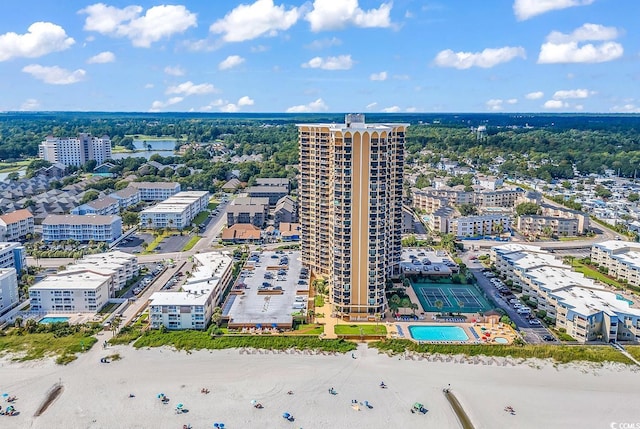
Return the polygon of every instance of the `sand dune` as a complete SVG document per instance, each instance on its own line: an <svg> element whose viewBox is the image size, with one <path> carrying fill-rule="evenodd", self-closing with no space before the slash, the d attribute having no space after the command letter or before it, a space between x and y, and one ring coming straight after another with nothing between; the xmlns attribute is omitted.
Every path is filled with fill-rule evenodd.
<svg viewBox="0 0 640 429"><path fill-rule="evenodd" d="M21 414L15 417L0 416L0 427L25 428L182 428L185 423L195 428L212 428L214 422L224 423L226 428L412 428L417 427L452 428L460 427L441 389L449 384L477 428L609 428L612 422L640 422L637 404L640 399L640 373L623 365L607 365L598 369L592 365L567 365L556 368L546 361L504 366L406 359L378 354L376 350L361 346L352 359L351 355L247 354L238 350L181 352L164 349L135 350L129 347L95 348L66 367L57 366L49 360L29 363L12 363L6 358L0 362L0 390L19 397L15 405ZM33 417L47 393L58 381L64 385L64 391L40 417ZM429 410L426 415L410 413L413 402L422 402ZM100 364L100 357L119 352L123 360ZM367 401L374 407L359 406L360 412L353 409L351 400ZM175 406L180 402L190 412L176 415ZM282 418L283 411L295 416L293 424ZM162 392L171 400L165 405L156 397ZM514 416L503 410L509 404L517 411ZM258 400L265 408L256 410L250 403ZM387 390L377 387L382 379L388 386ZM329 387L334 387L338 395L329 395ZM204 387L210 390L209 395L199 392Z"/></svg>

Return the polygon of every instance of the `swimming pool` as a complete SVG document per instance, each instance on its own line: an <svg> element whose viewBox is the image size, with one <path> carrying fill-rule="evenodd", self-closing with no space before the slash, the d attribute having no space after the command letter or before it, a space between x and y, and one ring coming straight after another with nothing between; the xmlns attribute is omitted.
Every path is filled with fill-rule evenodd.
<svg viewBox="0 0 640 429"><path fill-rule="evenodd" d="M509 343L508 339L501 337L495 337L494 340L496 343L501 344L507 344Z"/></svg>
<svg viewBox="0 0 640 429"><path fill-rule="evenodd" d="M413 339L420 341L468 341L469 338L464 329L457 326L409 326L409 331Z"/></svg>
<svg viewBox="0 0 640 429"><path fill-rule="evenodd" d="M618 300L625 301L631 306L633 305L633 301L630 300L625 298L623 295L617 294L616 295L616 299Z"/></svg>
<svg viewBox="0 0 640 429"><path fill-rule="evenodd" d="M67 317L45 317L42 319L37 323L49 324L54 323L58 323L67 322L71 318Z"/></svg>

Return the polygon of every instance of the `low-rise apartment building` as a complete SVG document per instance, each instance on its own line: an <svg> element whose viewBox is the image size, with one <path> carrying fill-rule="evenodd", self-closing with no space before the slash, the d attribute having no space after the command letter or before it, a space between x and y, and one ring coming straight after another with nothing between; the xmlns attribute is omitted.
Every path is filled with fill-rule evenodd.
<svg viewBox="0 0 640 429"><path fill-rule="evenodd" d="M591 262L607 268L610 275L626 281L631 285L640 286L640 243L614 240L610 240L601 243L597 243L592 246L591 253Z"/></svg>
<svg viewBox="0 0 640 429"><path fill-rule="evenodd" d="M181 191L181 187L179 183L175 182L130 182L128 187L133 187L139 191L139 198L143 201L162 201L167 199Z"/></svg>
<svg viewBox="0 0 640 429"><path fill-rule="evenodd" d="M19 294L16 270L13 268L0 268L0 314L2 314L15 306L19 301Z"/></svg>
<svg viewBox="0 0 640 429"><path fill-rule="evenodd" d="M561 218L548 216L534 215L522 215L517 217L516 224L516 228L522 235L536 237L544 236L552 234L556 236L567 237L571 237L579 235L578 220L571 218Z"/></svg>
<svg viewBox="0 0 640 429"><path fill-rule="evenodd" d="M457 237L468 237L499 234L509 230L511 225L511 215L490 214L474 216L454 217L455 213L454 209L450 207L443 207L430 215L428 223L430 228L434 231L446 234L453 234Z"/></svg>
<svg viewBox="0 0 640 429"><path fill-rule="evenodd" d="M140 223L143 228L171 228L182 229L190 225L192 220L202 211L207 209L209 201L209 193L206 191L182 191L152 207L143 210L140 214Z"/></svg>
<svg viewBox="0 0 640 429"><path fill-rule="evenodd" d="M227 253L215 252L194 255L195 267L192 272L191 276L178 292L165 291L152 294L149 301L151 327L156 328L163 326L171 330L190 329L205 330L213 313L213 309L220 304L225 290L231 284L233 259Z"/></svg>
<svg viewBox="0 0 640 429"><path fill-rule="evenodd" d="M238 197L229 204L226 210L227 212L227 225L231 226L235 224L252 224L260 228L264 227L267 221L268 216L269 200L268 198Z"/></svg>
<svg viewBox="0 0 640 429"><path fill-rule="evenodd" d="M99 269L104 270L108 270L112 273L113 279L113 290L116 291L120 290L126 286L127 282L139 274L139 269L137 257L127 253L119 251L112 251L107 253L102 253L89 255L85 255L82 259L67 268L69 269L80 270L84 269L91 270Z"/></svg>
<svg viewBox="0 0 640 429"><path fill-rule="evenodd" d="M110 196L105 196L107 197L100 198L81 205L72 209L71 214L78 215L117 215L120 210L120 202L116 199Z"/></svg>
<svg viewBox="0 0 640 429"><path fill-rule="evenodd" d="M98 311L107 303L113 288L113 277L107 273L86 269L74 271L70 269L47 277L34 285L29 290L29 296L31 305L30 311L38 313L94 313Z"/></svg>
<svg viewBox="0 0 640 429"><path fill-rule="evenodd" d="M140 192L138 188L134 187L128 187L109 194L109 197L117 199L121 210L128 208L137 204L141 201L140 196Z"/></svg>
<svg viewBox="0 0 640 429"><path fill-rule="evenodd" d="M34 216L28 209L21 209L6 214L0 215L0 240L7 241L15 241L23 238L28 234L33 234L34 230Z"/></svg>
<svg viewBox="0 0 640 429"><path fill-rule="evenodd" d="M532 301L537 303L537 310L544 310L549 317L554 318L557 327L563 329L576 340L583 343L591 341L640 341L640 308L634 307L631 301L579 273L575 272L558 260L553 255L534 246L511 244L503 246L499 246L491 248L491 259L502 274L522 287L524 295L529 296Z"/></svg>
<svg viewBox="0 0 640 429"><path fill-rule="evenodd" d="M282 185L263 185L261 186L252 186L248 187L245 191L249 197L262 198L268 198L270 206L275 206L279 199L289 194L289 187Z"/></svg>
<svg viewBox="0 0 640 429"><path fill-rule="evenodd" d="M0 242L0 268L14 268L18 274L19 273L26 268L26 249L21 243L13 242Z"/></svg>
<svg viewBox="0 0 640 429"><path fill-rule="evenodd" d="M465 191L461 185L452 188L448 187L438 188L422 188L424 189L412 188L413 207L423 209L428 213L432 213L438 209L446 205L457 206L464 204L472 204L480 208L485 207L493 207L514 208L520 198L524 195L525 191L520 188L509 188L493 190L489 190L478 187L472 191Z"/></svg>
<svg viewBox="0 0 640 429"><path fill-rule="evenodd" d="M43 233L43 241L48 242L71 239L82 242L95 241L111 242L118 238L122 233L122 222L120 216L110 215L49 215L42 221Z"/></svg>

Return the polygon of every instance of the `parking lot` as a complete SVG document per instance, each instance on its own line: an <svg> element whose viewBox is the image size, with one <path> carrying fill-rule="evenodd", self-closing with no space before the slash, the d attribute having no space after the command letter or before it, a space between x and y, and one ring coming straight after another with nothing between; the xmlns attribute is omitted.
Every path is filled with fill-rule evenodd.
<svg viewBox="0 0 640 429"><path fill-rule="evenodd" d="M525 341L529 343L558 343L552 334L514 294L510 291L508 287L491 273L483 273L482 267L470 267L470 270L478 280L478 284L499 306L503 308L512 321L516 324Z"/></svg>
<svg viewBox="0 0 640 429"><path fill-rule="evenodd" d="M263 252L252 252L223 308L223 315L229 316L229 327L238 327L291 328L293 320L293 313L306 313L308 301L309 277L308 271L302 268L299 252L287 251L267 251Z"/></svg>

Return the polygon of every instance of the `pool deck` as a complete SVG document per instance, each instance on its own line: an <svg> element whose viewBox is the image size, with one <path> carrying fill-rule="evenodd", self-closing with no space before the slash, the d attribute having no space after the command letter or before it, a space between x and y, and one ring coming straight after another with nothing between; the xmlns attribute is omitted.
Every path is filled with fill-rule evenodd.
<svg viewBox="0 0 640 429"><path fill-rule="evenodd" d="M506 338L507 344L511 344L519 335L508 325L501 323L493 325L489 323L439 323L414 321L412 322L396 322L393 323L387 322L388 337L396 339L408 339L419 343L440 344L497 344L494 339L497 338ZM419 341L412 338L409 329L410 326L455 326L463 328L470 340L465 341ZM489 334L488 337L485 333Z"/></svg>

